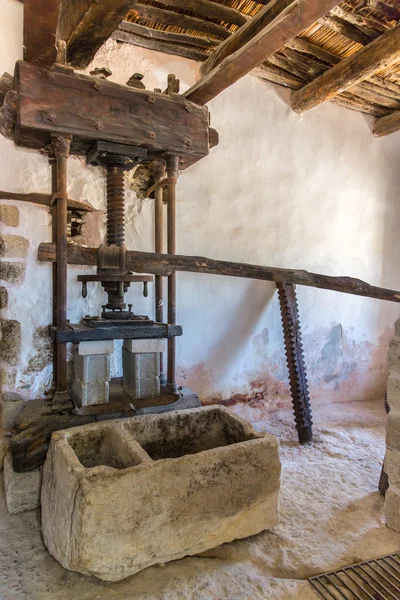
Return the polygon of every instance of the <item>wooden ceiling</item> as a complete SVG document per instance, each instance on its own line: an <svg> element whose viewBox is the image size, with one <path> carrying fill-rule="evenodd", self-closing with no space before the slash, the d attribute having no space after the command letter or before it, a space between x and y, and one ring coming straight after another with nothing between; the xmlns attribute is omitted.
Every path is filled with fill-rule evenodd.
<svg viewBox="0 0 400 600"><path fill-rule="evenodd" d="M279 85L292 89L291 106L296 112L303 112L324 101L330 100L346 108L373 115L376 119L373 128L374 136L385 135L400 128L400 0L346 0L340 3L334 0L266 0L259 2L244 0L100 0L89 5L87 0L25 0L25 35L26 59L40 62L46 53L41 50L41 59L37 61L38 45L43 46L44 32L38 28L38 13L50 15L43 20L58 21L56 35L67 42L69 62L76 67L86 67L102 43L112 35L117 41L185 57L202 62L200 81L184 95L193 101L203 105L248 72ZM31 41L36 37L36 47Z"/></svg>

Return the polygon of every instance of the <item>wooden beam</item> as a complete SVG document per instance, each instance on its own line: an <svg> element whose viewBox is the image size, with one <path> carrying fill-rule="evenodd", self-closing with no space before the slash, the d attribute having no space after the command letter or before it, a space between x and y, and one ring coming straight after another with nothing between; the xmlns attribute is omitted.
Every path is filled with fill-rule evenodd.
<svg viewBox="0 0 400 600"><path fill-rule="evenodd" d="M235 25L240 26L244 25L249 19L250 17L233 8L207 0L157 0L158 4L162 4L167 6L189 11L206 18L213 19Z"/></svg>
<svg viewBox="0 0 400 600"><path fill-rule="evenodd" d="M188 59L198 61L204 61L208 55L200 50L193 47L191 48L176 45L154 38L145 37L121 30L118 30L113 33L112 38L119 42L126 43L136 46L141 47L168 54L182 56Z"/></svg>
<svg viewBox="0 0 400 600"><path fill-rule="evenodd" d="M319 23L333 31L339 33L348 39L362 45L368 45L371 41L379 36L379 32L373 37L361 30L356 26L338 17L329 15L320 19Z"/></svg>
<svg viewBox="0 0 400 600"><path fill-rule="evenodd" d="M260 64L277 51L291 39L299 34L337 4L337 0L294 0L243 46L239 45L238 49L221 61L197 83L184 94L188 99L199 104L205 104ZM282 0L273 0L270 4L245 25L232 35L232 40L236 35L236 41L243 39L243 32L253 31L254 25L254 20L263 21L263 16L271 10L271 6L281 5Z"/></svg>
<svg viewBox="0 0 400 600"><path fill-rule="evenodd" d="M174 42L208 49L213 48L219 43L215 40L211 40L205 37L185 34L153 29L139 24L127 21L123 21L119 27L119 31L124 31L151 39L172 43Z"/></svg>
<svg viewBox="0 0 400 600"><path fill-rule="evenodd" d="M10 192L0 191L0 200L12 200L29 202L47 206L52 206L51 202L52 198L51 194L37 193L30 193L26 194L22 193L14 193ZM74 209L80 211L92 212L95 209L87 202L70 199L68 199L68 209Z"/></svg>
<svg viewBox="0 0 400 600"><path fill-rule="evenodd" d="M220 25L205 20L158 8L151 6L139 4L135 4L134 9L139 15L141 20L148 22L160 24L168 26L175 26L184 29L202 32L220 39L224 39L229 37L231 33L228 29Z"/></svg>
<svg viewBox="0 0 400 600"><path fill-rule="evenodd" d="M291 105L296 112L303 112L325 101L333 98L338 94L347 90L374 74L394 64L400 60L400 25L397 26L388 31L355 54L344 59L303 88L292 94Z"/></svg>
<svg viewBox="0 0 400 600"><path fill-rule="evenodd" d="M400 291L396 291L373 286L360 280L349 277L339 277L317 274L302 270L268 267L250 264L224 261L202 257L164 254L134 251L126 251L126 268L134 272L168 276L175 272L189 272L218 275L295 284L357 295L396 302L400 302ZM68 263L95 266L97 259L97 249L69 244L67 248ZM43 243L39 245L38 260L52 262L56 261L56 245L51 243Z"/></svg>
<svg viewBox="0 0 400 600"><path fill-rule="evenodd" d="M136 0L105 0L89 2L85 0L76 0L72 2L68 0L63 0L62 9L60 17L59 38L65 40L67 44L67 60L75 67L84 68L90 63L97 51L118 27L134 4ZM42 5L38 10L39 14L43 11Z"/></svg>
<svg viewBox="0 0 400 600"><path fill-rule="evenodd" d="M373 127L373 135L376 137L381 137L400 130L400 110L396 111L375 120Z"/></svg>
<svg viewBox="0 0 400 600"><path fill-rule="evenodd" d="M61 8L62 0L24 0L23 33L24 55L24 60L39 64L52 65L56 57L57 50L56 45L57 32Z"/></svg>

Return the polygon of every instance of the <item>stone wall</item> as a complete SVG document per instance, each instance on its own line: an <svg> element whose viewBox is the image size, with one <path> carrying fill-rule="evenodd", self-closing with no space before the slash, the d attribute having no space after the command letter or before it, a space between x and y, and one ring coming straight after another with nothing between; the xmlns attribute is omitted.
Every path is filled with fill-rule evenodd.
<svg viewBox="0 0 400 600"><path fill-rule="evenodd" d="M326 103L301 116L292 112L287 103L288 91L248 75L210 103L212 126L219 131L220 143L205 159L185 171L179 179L177 213L178 253L283 267L302 268L326 274L354 276L384 287L400 289L400 274L398 269L400 213L398 200L400 133L374 140L366 116ZM273 283L179 273L177 316L185 335L177 341L178 380L198 392L203 400L241 406L261 416L263 407L287 405L290 401L278 301ZM387 381L387 347L400 312L398 305L308 288L298 288L299 303L312 401L382 398ZM38 244L51 239L49 212L46 207L0 200L2 214L7 214L1 225L3 259L1 269L2 324L15 342L2 344L3 391L31 398L42 395L51 380L50 354L44 328L51 322L51 267L36 260ZM184 91L198 76L198 63L110 41L103 46L88 69L101 65L112 69L114 82L125 83L134 72L142 72L147 88L165 88L168 72L179 76ZM45 155L15 147L11 141L0 138L0 190L19 192L51 192L51 172ZM69 161L69 192L72 197L89 201L98 210L81 240L96 246L104 233L105 179L101 168L88 167L76 156ZM153 248L153 201L138 196L138 183L127 177L127 247L150 252ZM22 54L22 4L14 0L3 0L0 70L10 70ZM89 284L87 300L82 299L76 275L94 270L89 268L69 267L68 318L76 322L86 314L96 314L104 298L98 284ZM134 285L127 296L139 314L153 314L153 289L146 300ZM121 375L120 354L115 354L112 373Z"/></svg>

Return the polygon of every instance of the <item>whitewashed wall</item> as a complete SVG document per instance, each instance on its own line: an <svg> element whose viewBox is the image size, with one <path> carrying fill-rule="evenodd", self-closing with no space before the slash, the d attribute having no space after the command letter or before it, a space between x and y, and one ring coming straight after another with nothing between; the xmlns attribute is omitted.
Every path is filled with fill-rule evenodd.
<svg viewBox="0 0 400 600"><path fill-rule="evenodd" d="M327 103L300 117L287 106L287 91L248 75L209 104L213 127L219 131L220 143L208 157L182 173L178 186L178 253L282 267L300 268L331 275L350 275L387 288L400 289L400 272L398 268L400 217L399 190L400 133L374 140L370 131L370 121L364 116ZM245 402L255 410L289 401L279 309L274 284L213 276L178 273L178 322L184 326L184 336L178 340L178 375L181 382L192 387L206 401ZM383 395L387 374L387 345L400 312L398 305L308 288L297 288L312 398L336 400L377 398ZM17 375L17 387L31 398L42 392L51 376L48 368L30 378L24 373L35 326L49 323L50 266L36 263L37 244L50 239L48 209L20 203L21 223L17 233L31 239L25 282L9 289L13 301L5 312L6 318L18 318L22 321L24 346ZM147 88L165 87L167 74L174 73L181 79L181 91L192 85L198 74L198 63L109 41L97 54L92 66L108 66L113 72L111 79L124 84L135 71L143 73ZM45 157L31 151L15 148L12 142L0 138L0 189L25 192L50 191L50 171ZM130 189L127 202L127 242L130 249L153 250L153 201L138 199ZM79 158L70 159L70 196L89 200L97 209L105 210L104 174L98 168L87 168ZM0 40L0 70L9 70L21 54L22 5L14 0L2 0L2 23L7 35ZM96 287L89 288L89 298L84 302L74 278L85 269L69 268L69 317L72 322L97 309L103 297ZM152 311L152 298L142 299L139 290L129 292L138 311Z"/></svg>

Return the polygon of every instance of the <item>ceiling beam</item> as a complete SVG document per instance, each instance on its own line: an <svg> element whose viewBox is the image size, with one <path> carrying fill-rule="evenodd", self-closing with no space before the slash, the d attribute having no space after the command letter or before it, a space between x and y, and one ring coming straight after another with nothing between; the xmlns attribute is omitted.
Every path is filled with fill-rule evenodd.
<svg viewBox="0 0 400 600"><path fill-rule="evenodd" d="M400 131L400 110L396 111L375 120L373 127L373 135L376 137L381 137L387 135L396 131Z"/></svg>
<svg viewBox="0 0 400 600"><path fill-rule="evenodd" d="M180 46L175 43L175 40L161 39L156 37L139 35L136 33L119 29L112 34L112 38L119 42L125 43L163 53L180 56L184 57L191 60L200 61L204 61L208 55L199 47ZM183 34L172 34L174 36L181 35Z"/></svg>
<svg viewBox="0 0 400 600"><path fill-rule="evenodd" d="M304 87L293 94L291 100L291 107L297 112L303 112L325 101L330 99L356 85L365 79L382 70L400 61L400 24L388 31L356 53L344 59Z"/></svg>
<svg viewBox="0 0 400 600"><path fill-rule="evenodd" d="M175 42L208 49L213 48L218 44L218 42L201 36L197 36L180 33L176 33L169 31L158 30L143 26L137 23L133 23L128 21L123 21L119 27L119 31L125 31L133 34L151 39L163 41L170 43Z"/></svg>
<svg viewBox="0 0 400 600"><path fill-rule="evenodd" d="M55 60L57 51L56 46L57 31L59 20L62 0L25 0L23 14L23 28L24 60L38 64L48 65L52 65Z"/></svg>
<svg viewBox="0 0 400 600"><path fill-rule="evenodd" d="M161 4L192 12L196 14L207 18L225 22L229 24L240 26L244 25L248 21L250 17L233 8L207 0L157 0L158 3Z"/></svg>
<svg viewBox="0 0 400 600"><path fill-rule="evenodd" d="M188 99L201 105L205 104L225 89L230 86L263 62L291 39L295 37L338 4L337 0L294 0L242 46L243 37L249 29L254 31L267 12L277 5L281 6L282 0L273 0L247 23L230 37L238 42L238 48L226 57L184 94Z"/></svg>

